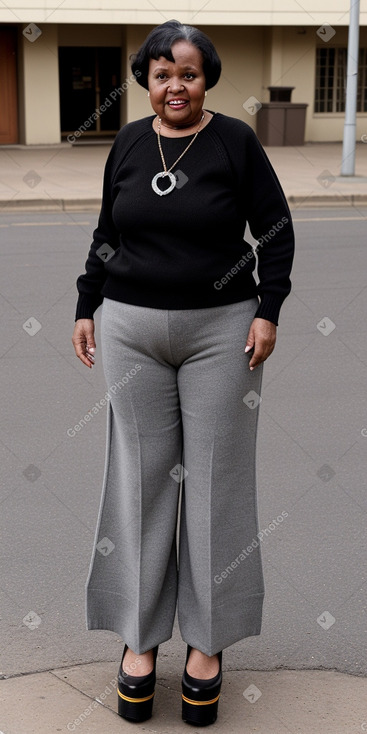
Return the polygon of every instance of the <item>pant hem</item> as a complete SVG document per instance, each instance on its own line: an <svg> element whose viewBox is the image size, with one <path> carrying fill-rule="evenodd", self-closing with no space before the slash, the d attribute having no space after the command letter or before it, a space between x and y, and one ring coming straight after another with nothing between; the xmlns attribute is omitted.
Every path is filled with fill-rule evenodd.
<svg viewBox="0 0 367 734"><path fill-rule="evenodd" d="M262 612L265 592L245 597L242 603L243 607L242 612L234 617L227 608L222 607L220 617L214 619L213 625L208 625L208 630L211 631L211 638L205 637L199 633L195 635L191 630L187 619L180 623L180 617L178 614L179 625L182 638L185 643L199 650L205 654L211 656L245 638L260 635L262 626Z"/></svg>

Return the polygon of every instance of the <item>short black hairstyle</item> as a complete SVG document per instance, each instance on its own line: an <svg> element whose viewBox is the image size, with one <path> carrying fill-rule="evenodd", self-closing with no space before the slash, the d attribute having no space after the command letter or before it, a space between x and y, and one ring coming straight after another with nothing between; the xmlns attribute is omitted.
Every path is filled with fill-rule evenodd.
<svg viewBox="0 0 367 734"><path fill-rule="evenodd" d="M172 54L171 47L176 41L183 40L190 42L201 52L203 59L203 70L206 81L206 89L210 89L217 83L221 73L221 61L212 42L205 33L193 26L183 24L176 20L170 20L157 26L150 32L137 52L129 57L132 71L140 85L148 90L148 75L150 58L157 59L161 56L174 63L175 59Z"/></svg>

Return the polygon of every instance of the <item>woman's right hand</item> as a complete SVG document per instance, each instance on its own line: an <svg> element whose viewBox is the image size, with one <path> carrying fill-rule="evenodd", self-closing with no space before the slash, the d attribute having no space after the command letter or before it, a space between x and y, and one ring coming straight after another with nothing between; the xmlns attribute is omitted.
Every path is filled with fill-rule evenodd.
<svg viewBox="0 0 367 734"><path fill-rule="evenodd" d="M94 329L95 327L93 319L78 319L75 324L72 340L77 357L87 366L91 368L94 362L94 354L96 346L94 336Z"/></svg>

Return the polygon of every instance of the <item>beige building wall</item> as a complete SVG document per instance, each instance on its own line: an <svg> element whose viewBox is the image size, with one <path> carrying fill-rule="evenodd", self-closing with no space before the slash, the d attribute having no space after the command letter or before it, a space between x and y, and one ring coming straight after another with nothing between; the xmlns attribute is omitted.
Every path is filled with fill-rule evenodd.
<svg viewBox="0 0 367 734"><path fill-rule="evenodd" d="M124 95L125 109L124 107L125 121L129 122L154 113L153 112L147 95L147 91L136 82L134 82ZM126 26L125 42L124 65L124 78L129 78L131 71L129 57L136 52L153 26L132 26Z"/></svg>
<svg viewBox="0 0 367 734"><path fill-rule="evenodd" d="M315 77L316 47L323 45L316 33L316 28L305 24L289 26L237 26L199 25L213 41L222 60L223 70L218 84L207 95L205 105L207 109L215 110L244 120L256 130L256 115L251 115L242 107L248 97L254 96L261 102L269 102L268 85L295 86L291 101L308 103L305 141L341 141L343 136L344 113L315 114L313 110ZM56 24L48 22L42 25L42 33L33 44L21 33L25 25L20 26L19 37L20 142L28 144L50 144L60 142L59 80L58 73L58 47L63 46L118 46L122 48L121 83L131 75L129 56L136 51L155 24L135 24L121 25L117 23L97 25L89 24ZM153 113L146 91L134 81L120 96L120 119L122 124ZM332 45L347 46L347 26L337 28ZM357 139L367 132L367 112L357 115ZM360 27L360 44L367 47L367 27ZM182 21L182 12L177 15Z"/></svg>
<svg viewBox="0 0 367 734"><path fill-rule="evenodd" d="M307 103L306 118L305 139L309 140L313 110L316 49L315 34L314 29L306 28L301 29L296 27L275 28L275 46L274 53L278 59L271 78L271 86L293 86L291 102ZM269 102L270 94L267 88L268 84L264 84L262 102Z"/></svg>
<svg viewBox="0 0 367 734"><path fill-rule="evenodd" d="M268 102L270 98L267 88L269 85L280 86L291 86L295 87L292 93L291 102L308 103L306 115L305 142L330 142L341 141L343 137L344 119L344 113L314 113L315 82L316 76L316 48L324 46L317 35L314 28L303 27L263 28L264 34L263 57L263 81L261 102ZM332 46L348 47L348 27L338 28L332 40ZM367 132L367 113L358 113L356 136L357 140ZM367 28L363 26L360 30L360 46L367 47Z"/></svg>
<svg viewBox="0 0 367 734"><path fill-rule="evenodd" d="M206 107L243 120L256 130L256 115L252 116L242 106L248 97L254 96L261 102L269 102L270 96L267 86L293 86L292 102L307 103L305 141L326 142L342 141L345 114L314 114L314 98L316 67L316 50L319 40L314 28L304 27L277 27L273 28L253 27L232 27L222 28L203 26L200 28L210 36L222 60L222 74L217 86L207 92ZM146 92L139 84L134 84L126 96L126 122L153 113ZM128 26L126 30L126 42L125 65L127 77L130 73L128 56L135 52L153 26ZM367 113L360 113L357 117L357 140L367 131ZM347 46L348 28L340 28L333 40L334 45ZM360 28L360 44L367 46L367 28Z"/></svg>
<svg viewBox="0 0 367 734"><path fill-rule="evenodd" d="M209 108L243 120L255 129L256 125L256 117L248 114L243 106L247 99L251 96L261 99L262 77L263 29L259 27L231 27L223 28L203 26L202 29L212 40L222 61L222 73L218 84L208 92L206 105Z"/></svg>
<svg viewBox="0 0 367 734"><path fill-rule="evenodd" d="M58 73L58 26L50 24L44 28L41 36L33 44L20 32L18 41L19 51L18 68L19 82L22 98L20 109L20 142L26 144L52 144L60 142L59 78Z"/></svg>
<svg viewBox="0 0 367 734"><path fill-rule="evenodd" d="M37 3L33 0L9 0L0 4L0 22L50 23L103 24L120 24L156 25L172 18L177 18L182 22L195 25L226 26L232 25L245 26L249 25L256 26L294 26L301 25L318 27L326 21L332 25L346 25L351 0L324 0L318 4L313 0L278 0L274 2L267 0L259 0L255 3L248 0L210 0L206 2L202 0L160 0L159 5L146 0L134 3L129 0L61 0L49 0ZM361 12L361 24L367 25L367 0L360 0Z"/></svg>

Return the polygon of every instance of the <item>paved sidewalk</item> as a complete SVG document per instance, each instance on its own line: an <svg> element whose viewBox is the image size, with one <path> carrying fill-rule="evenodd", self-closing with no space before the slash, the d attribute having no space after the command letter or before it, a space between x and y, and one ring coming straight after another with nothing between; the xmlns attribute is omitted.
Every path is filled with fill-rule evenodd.
<svg viewBox="0 0 367 734"><path fill-rule="evenodd" d="M1 711L0 718L1 734L47 734L72 731L94 734L118 734L131 731L145 732L150 731L169 734L193 731L181 718L181 674L172 671L169 660L158 657L156 691L152 718L141 724L130 723L118 716L116 685L118 662L101 662L16 677L1 681L0 688ZM231 734L296 734L348 734L367 731L367 679L329 671L301 671L297 670L257 671L226 671L223 665L223 681L217 721L210 729Z"/></svg>
<svg viewBox="0 0 367 734"><path fill-rule="evenodd" d="M0 211L22 210L26 211L31 209L55 211L62 210L98 210L100 206L103 170L111 144L96 144L73 146L66 142L55 146L0 146ZM318 205L340 205L367 204L367 143L359 142L356 149L356 177L341 177L342 144L326 143L315 143L297 147L270 147L266 150L282 184L291 207L308 207Z"/></svg>
<svg viewBox="0 0 367 734"><path fill-rule="evenodd" d="M185 646L181 641L179 654L167 654L163 647L158 656L156 696L153 718L136 726L117 716L116 678L119 659L70 666L10 676L0 673L0 734L49 734L72 731L88 734L120 734L128 731L169 733L197 731L181 721L181 679ZM232 653L223 655L223 683L217 722L207 730L230 734L356 734L367 731L367 678L326 670L242 670L241 660ZM71 146L63 144L51 147L0 147L0 211L44 210L99 210L103 169L110 145ZM355 347L357 358L350 352L347 359L343 343L330 342L321 335L316 350L308 350L310 378L305 387L306 415L312 415L307 392L313 380L320 385L313 398L320 400L320 411L331 410L328 425L335 426L331 417L337 417L336 403L342 400L339 392L335 401L320 397L323 383L319 377L333 366L334 373L344 363L345 390L349 400L353 390L364 396L355 376L355 361L363 352L365 342L358 327L363 323L364 303L362 294L356 320L353 311L347 312L343 323L341 312L351 296L357 298L363 286L362 243L355 259L346 253L333 263L327 297L322 301L320 280L314 281L310 292L310 274L315 272L315 245L309 265L299 249L299 273L304 272L304 279L298 281L298 293L306 299L306 307L296 295L285 312L284 328L294 355L311 341L311 330L324 312L324 303L340 315L335 333L349 334L348 346ZM356 179L339 180L342 146L334 144L311 144L298 148L266 148L292 207L367 204L367 143L357 145ZM39 403L46 401L48 385L60 379L75 385L69 371L57 372L46 352L51 344L46 341L41 356L47 366L40 374L45 383L45 392L41 389ZM338 251L331 249L332 235L322 252L316 266L322 271ZM303 463L295 453L294 481L302 484ZM343 404L347 423L354 427L353 402ZM14 392L22 400L19 374L11 364L8 374L15 373ZM21 359L36 358L28 346L21 342L18 348ZM296 405L292 391L301 372L295 372L290 384L290 410ZM294 636L299 628L281 618L287 635ZM65 312L55 311L63 340ZM285 369L282 351L278 351L278 372ZM55 473L69 454L60 452ZM345 533L351 532L354 515L350 514ZM26 382L22 373L23 385L37 389L37 382ZM318 508L320 516L319 526L324 534L322 507ZM280 383L280 396L284 395L289 383ZM360 491L362 500L364 474L361 467ZM32 291L25 308L36 302ZM39 363L33 361L28 375L35 372ZM293 325L292 307L301 326ZM32 262L37 269L43 255L41 247L39 259ZM340 644L337 637L329 642L331 648ZM52 300L43 302L48 310L55 304ZM339 655L343 658L350 652L347 646ZM311 361L315 352L318 359L316 367ZM345 451L339 434L340 453ZM69 383L64 401L69 401ZM295 370L301 370L294 356ZM272 609L272 616L283 613ZM331 382L331 391L339 384ZM306 578L308 584L312 578L311 572ZM306 625L304 639L310 633ZM335 286L335 300L330 293ZM12 618L12 627L18 623Z"/></svg>

